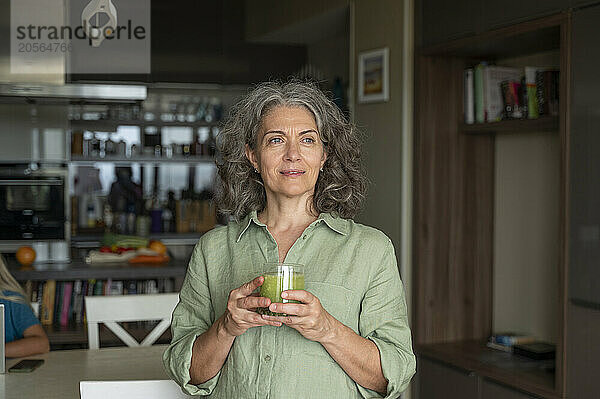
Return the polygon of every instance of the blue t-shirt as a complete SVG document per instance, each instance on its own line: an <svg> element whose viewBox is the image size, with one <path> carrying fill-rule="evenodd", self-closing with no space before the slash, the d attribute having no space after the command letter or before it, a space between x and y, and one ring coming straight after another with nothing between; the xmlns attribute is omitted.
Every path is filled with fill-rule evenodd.
<svg viewBox="0 0 600 399"><path fill-rule="evenodd" d="M0 303L4 304L5 312L5 342L8 343L23 338L23 332L32 325L39 324L39 321L28 304L23 302L15 302L0 298ZM19 294L11 291L5 291L2 293L6 296L19 296Z"/></svg>

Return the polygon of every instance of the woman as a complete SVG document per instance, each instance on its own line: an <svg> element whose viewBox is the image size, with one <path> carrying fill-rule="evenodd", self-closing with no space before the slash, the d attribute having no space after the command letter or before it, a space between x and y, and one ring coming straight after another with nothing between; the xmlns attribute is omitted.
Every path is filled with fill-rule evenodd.
<svg viewBox="0 0 600 399"><path fill-rule="evenodd" d="M364 199L365 180L360 171L360 143L354 128L346 122L338 108L314 85L294 81L286 84L266 83L258 85L235 107L221 134L219 146L222 160L217 164L220 178L219 207L235 220L204 235L195 248L172 321L173 342L164 354L165 367L187 393L222 398L246 398L397 397L407 386L415 370L403 290L391 241L380 231L351 221ZM301 303L274 304L254 293L264 281L261 268L264 262L282 261L305 264L306 290L289 290L286 297ZM260 315L253 310L267 306L271 311L291 315L287 317Z"/></svg>
<svg viewBox="0 0 600 399"><path fill-rule="evenodd" d="M1 256L0 257L0 304L4 304L5 312L5 356L12 358L21 357L49 352L49 341L44 331L35 315L30 305L26 300L26 296L21 287L9 272Z"/></svg>

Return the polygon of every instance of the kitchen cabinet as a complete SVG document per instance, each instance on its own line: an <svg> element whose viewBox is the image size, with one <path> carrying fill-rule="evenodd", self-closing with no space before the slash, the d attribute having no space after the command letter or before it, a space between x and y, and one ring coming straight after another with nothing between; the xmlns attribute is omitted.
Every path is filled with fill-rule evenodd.
<svg viewBox="0 0 600 399"><path fill-rule="evenodd" d="M570 5L570 0L509 0L499 1L487 0L482 2L482 24L483 30L487 30L523 21L528 20L558 12L568 9Z"/></svg>
<svg viewBox="0 0 600 399"><path fill-rule="evenodd" d="M418 355L474 372L481 377L500 383L512 390L536 397L552 399L564 396L567 264L566 249L568 145L568 75L564 74L570 68L570 13L558 13L553 15L419 48L415 51L415 108L414 269L413 294L414 312L413 329L415 348ZM546 61L530 61L552 55L552 63L560 72L560 108L557 116L528 120L506 120L468 125L463 123L464 71L482 61L517 67L536 62L546 66ZM486 340L494 333L512 330L531 334L556 345L556 359L545 364L528 364L505 353L495 354L485 347ZM426 374L420 377L422 387L436 383ZM516 262L527 259L521 267L512 267ZM552 277L546 280L537 278L539 274ZM433 12L424 7L423 13Z"/></svg>
<svg viewBox="0 0 600 399"><path fill-rule="evenodd" d="M418 361L418 379L419 399L439 398L452 399L477 399L477 376L473 373L436 362L426 358L420 357Z"/></svg>
<svg viewBox="0 0 600 399"><path fill-rule="evenodd" d="M598 0L571 0L571 6L574 7L580 7L590 5L597 3L598 3Z"/></svg>
<svg viewBox="0 0 600 399"><path fill-rule="evenodd" d="M539 398L506 386L486 378L472 371L452 366L430 359L426 357L420 356L418 360L418 371L416 380L418 387L417 399L436 399L440 398L451 399L536 399Z"/></svg>
<svg viewBox="0 0 600 399"><path fill-rule="evenodd" d="M66 145L68 125L66 108L59 105L15 103L0 104L0 161L5 162L30 162L35 161L64 162L67 158Z"/></svg>
<svg viewBox="0 0 600 399"><path fill-rule="evenodd" d="M481 379L480 384L480 398L483 399L536 399L537 397L515 390L509 388L498 384L486 379Z"/></svg>
<svg viewBox="0 0 600 399"><path fill-rule="evenodd" d="M572 84L571 113L570 156L571 163L570 174L570 237L569 298L583 304L600 304L600 269L597 264L600 257L600 194L600 156L600 81L597 74L600 69L600 43L597 39L600 35L600 6L596 6L573 12L572 41L572 59L577 61L572 63L571 76Z"/></svg>
<svg viewBox="0 0 600 399"><path fill-rule="evenodd" d="M481 6L482 2L477 0L463 0L450 2L443 0L423 0L419 6L421 7L422 45L429 45L476 33L480 30L481 12Z"/></svg>
<svg viewBox="0 0 600 399"><path fill-rule="evenodd" d="M33 149L33 137L30 113L32 106L21 104L0 104L0 158L12 160L31 160Z"/></svg>
<svg viewBox="0 0 600 399"><path fill-rule="evenodd" d="M594 309L582 307L571 304L568 307L568 342L567 347L569 356L567 358L567 397L575 399L593 399L597 398L600 391L600 380L598 377L598 359L600 359L600 346L598 343L598 337L600 337L600 308Z"/></svg>
<svg viewBox="0 0 600 399"><path fill-rule="evenodd" d="M482 1L472 0L463 0L450 2L442 0L423 0L416 9L420 11L421 37L417 37L418 44L429 45L474 34L483 32L500 27L541 17L569 9L573 2L582 4L590 2L583 0L510 0L502 1L486 0Z"/></svg>

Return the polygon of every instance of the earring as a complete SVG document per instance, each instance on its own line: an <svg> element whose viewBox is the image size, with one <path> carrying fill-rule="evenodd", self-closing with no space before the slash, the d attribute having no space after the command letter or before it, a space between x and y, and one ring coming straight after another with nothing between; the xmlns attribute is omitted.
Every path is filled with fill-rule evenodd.
<svg viewBox="0 0 600 399"><path fill-rule="evenodd" d="M255 167L254 170L256 173L259 173L257 169Z"/></svg>
<svg viewBox="0 0 600 399"><path fill-rule="evenodd" d="M323 172L323 168L321 166L320 171Z"/></svg>

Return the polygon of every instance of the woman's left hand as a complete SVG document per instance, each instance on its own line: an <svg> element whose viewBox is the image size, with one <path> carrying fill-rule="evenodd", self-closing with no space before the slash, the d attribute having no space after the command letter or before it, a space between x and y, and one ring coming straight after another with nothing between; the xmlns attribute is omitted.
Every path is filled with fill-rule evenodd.
<svg viewBox="0 0 600 399"><path fill-rule="evenodd" d="M302 303L273 303L269 306L269 310L273 312L286 314L289 316L275 316L263 315L262 317L268 320L281 322L296 330L307 339L318 342L324 342L332 338L339 323L336 319L327 312L322 306L319 299L310 292L303 290L290 290L282 292L282 298L289 300L295 300Z"/></svg>

